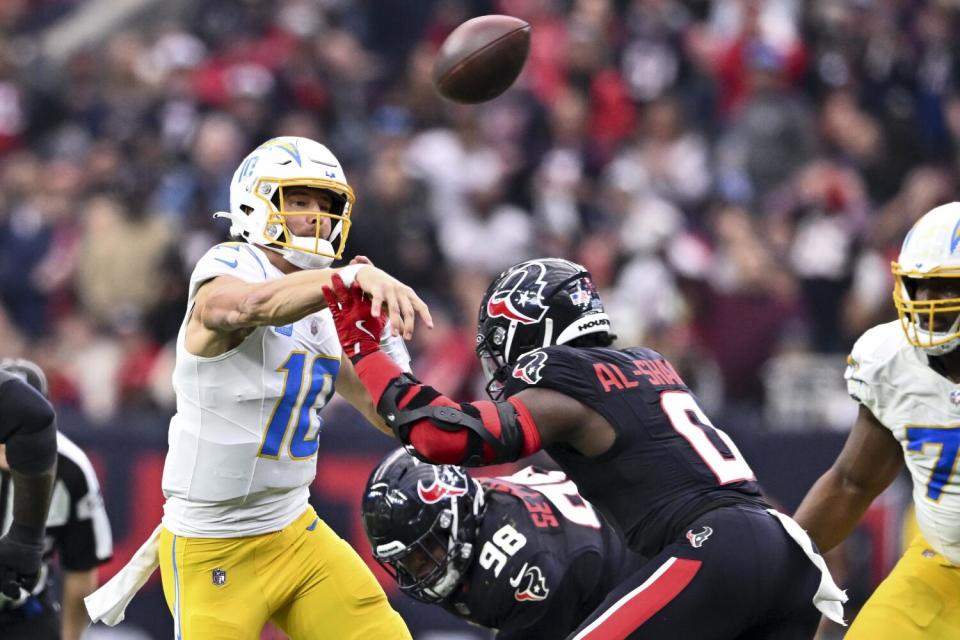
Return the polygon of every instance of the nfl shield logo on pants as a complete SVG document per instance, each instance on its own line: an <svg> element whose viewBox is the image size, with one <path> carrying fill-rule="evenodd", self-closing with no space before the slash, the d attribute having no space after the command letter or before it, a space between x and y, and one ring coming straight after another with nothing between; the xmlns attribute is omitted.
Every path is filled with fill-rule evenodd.
<svg viewBox="0 0 960 640"><path fill-rule="evenodd" d="M215 586L223 586L226 581L226 571L217 567L216 569L212 570L212 581Z"/></svg>

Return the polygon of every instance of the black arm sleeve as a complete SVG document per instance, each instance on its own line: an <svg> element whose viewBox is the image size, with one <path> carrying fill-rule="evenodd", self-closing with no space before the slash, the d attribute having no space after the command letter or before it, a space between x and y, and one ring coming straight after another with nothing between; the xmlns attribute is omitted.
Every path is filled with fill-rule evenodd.
<svg viewBox="0 0 960 640"><path fill-rule="evenodd" d="M11 470L28 475L40 474L52 468L55 464L57 452L55 416L53 408L47 400L30 386L18 378L4 372L0 372L0 443L6 444L6 457Z"/></svg>
<svg viewBox="0 0 960 640"><path fill-rule="evenodd" d="M6 455L14 485L13 521L8 535L26 543L38 543L42 538L55 477L57 450L55 418L53 408L47 400L30 386L15 376L0 371L0 443L6 444Z"/></svg>

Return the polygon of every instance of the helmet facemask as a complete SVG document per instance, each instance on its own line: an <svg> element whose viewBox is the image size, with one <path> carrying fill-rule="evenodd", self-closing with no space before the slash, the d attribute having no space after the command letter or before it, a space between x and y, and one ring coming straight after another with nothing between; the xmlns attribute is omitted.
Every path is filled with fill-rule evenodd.
<svg viewBox="0 0 960 640"><path fill-rule="evenodd" d="M430 603L442 602L451 595L459 584L461 576L473 554L473 543L461 541L457 531L458 519L453 512L457 507L455 501L452 509L444 509L439 512L430 529L413 543L394 553L382 554L385 549L380 548L374 549L374 557L396 581L401 591L418 600Z"/></svg>
<svg viewBox="0 0 960 640"><path fill-rule="evenodd" d="M489 397L495 401L499 401L502 397L509 372L510 364L506 354L511 345L505 344L509 330L497 324L489 330L487 334L481 334L477 336L476 354L480 361L483 372L487 382L485 389Z"/></svg>
<svg viewBox="0 0 960 640"><path fill-rule="evenodd" d="M315 179L297 179L285 180L266 177L259 179L254 189L257 197L265 202L267 214L262 236L268 248L276 248L291 263L301 268L323 268L342 256L351 225L350 214L355 197L349 187L329 180ZM332 203L329 211L287 211L284 206L286 192L297 187L320 189L329 195ZM313 236L301 236L293 233L288 223L290 216L314 216L318 218ZM322 238L322 226L320 219L330 219L330 234Z"/></svg>
<svg viewBox="0 0 960 640"><path fill-rule="evenodd" d="M904 271L897 262L891 265L895 283L893 296L901 324L908 341L913 345L922 349L930 356L939 356L951 352L960 344L960 297L940 298L920 301L916 299L916 292L920 281L935 278L960 278L960 273L932 276L928 274L920 275Z"/></svg>

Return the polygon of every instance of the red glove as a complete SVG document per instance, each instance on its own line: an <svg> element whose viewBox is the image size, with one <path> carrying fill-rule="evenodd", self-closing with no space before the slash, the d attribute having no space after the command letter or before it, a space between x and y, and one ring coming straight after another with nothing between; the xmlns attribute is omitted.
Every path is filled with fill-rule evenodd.
<svg viewBox="0 0 960 640"><path fill-rule="evenodd" d="M379 350L380 340L387 318L384 312L379 318L372 315L371 301L356 283L348 289L339 274L334 274L332 278L332 287L323 287L322 292L332 313L339 339L343 349L352 362L356 363L365 356Z"/></svg>

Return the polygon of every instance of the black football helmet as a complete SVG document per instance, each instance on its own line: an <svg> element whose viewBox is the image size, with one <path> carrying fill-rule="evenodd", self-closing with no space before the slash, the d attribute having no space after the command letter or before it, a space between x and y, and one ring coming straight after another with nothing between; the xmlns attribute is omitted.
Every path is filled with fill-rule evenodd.
<svg viewBox="0 0 960 640"><path fill-rule="evenodd" d="M4 358L0 360L0 369L20 378L45 397L48 395L48 384L46 376L40 366L30 360L19 358Z"/></svg>
<svg viewBox="0 0 960 640"><path fill-rule="evenodd" d="M530 351L556 344L565 344L589 334L596 334L596 344L604 346L611 344L615 338L611 331L611 324L590 274L583 266L563 259L544 258L525 261L504 271L489 286L480 305L476 351L488 380L487 392L493 400L499 400L510 368L519 357Z"/></svg>
<svg viewBox="0 0 960 640"><path fill-rule="evenodd" d="M421 462L401 448L386 457L369 477L362 501L362 523L375 558L397 582L401 591L418 600L430 603L443 602L455 592L473 557L476 535L484 510L483 489L462 468L450 465L436 466Z"/></svg>

